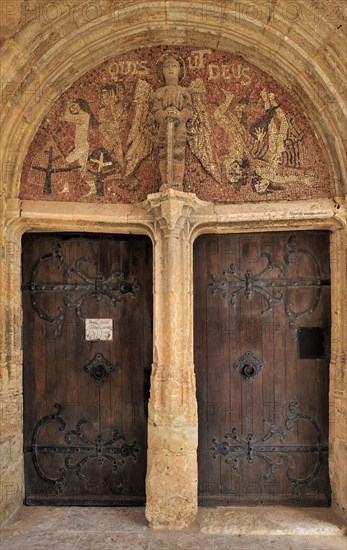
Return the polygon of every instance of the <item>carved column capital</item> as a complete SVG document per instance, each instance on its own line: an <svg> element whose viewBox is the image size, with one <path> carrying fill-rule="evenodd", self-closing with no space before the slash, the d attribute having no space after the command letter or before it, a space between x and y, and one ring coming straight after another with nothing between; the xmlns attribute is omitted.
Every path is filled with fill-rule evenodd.
<svg viewBox="0 0 347 550"><path fill-rule="evenodd" d="M184 230L188 228L188 222L191 213L205 206L205 202L197 198L195 194L191 193L187 193L169 188L162 192L148 195L146 203L146 208L153 216L155 221L162 232L164 237L172 236L179 237Z"/></svg>

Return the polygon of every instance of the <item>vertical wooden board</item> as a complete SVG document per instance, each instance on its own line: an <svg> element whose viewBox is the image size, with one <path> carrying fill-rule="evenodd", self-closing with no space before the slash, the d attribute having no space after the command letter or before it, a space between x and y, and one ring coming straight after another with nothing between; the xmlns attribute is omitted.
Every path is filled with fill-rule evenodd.
<svg viewBox="0 0 347 550"><path fill-rule="evenodd" d="M243 291L236 299L236 303L233 307L238 309L238 321L239 331L236 339L239 341L239 355L237 358L237 362L249 352L253 354L261 361L261 351L259 343L259 335L260 317L254 315L254 308L256 307L253 300L247 298ZM247 382L243 375L243 371L235 371L235 375L241 380L240 390L241 410L242 410L241 421L237 428L242 440L245 441L249 434L257 434L258 403L256 402L254 385L259 381L259 378L251 382ZM238 276L246 272L252 273L256 272L256 265L255 261L259 254L258 250L260 245L255 239L253 235L248 234L237 236L239 244L239 254L238 261L235 267ZM254 502L254 498L259 480L254 477L254 468L243 460L240 460L239 467L234 476L239 479L239 489L240 499L246 499L250 504ZM234 395L235 400L238 395ZM256 301L259 301L256 296Z"/></svg>
<svg viewBox="0 0 347 550"><path fill-rule="evenodd" d="M206 244L205 255L206 266L201 266L202 271L204 268L206 291L206 324L207 358L207 379L206 407L208 423L207 428L205 450L202 460L206 460L206 456L211 456L211 448L214 437L220 440L223 435L221 431L220 420L220 399L219 399L221 383L220 375L222 366L220 340L221 336L220 299L212 296L209 285L213 274L215 265L219 265L219 257L220 251L218 238L214 237L208 240ZM219 493L221 470L221 466L218 460L209 460L207 464L208 468L208 474L206 491L208 498L212 494Z"/></svg>
<svg viewBox="0 0 347 550"><path fill-rule="evenodd" d="M324 396L328 391L328 364L330 352L329 345L330 336L329 332L330 320L330 314L329 287L323 285L320 290L320 299L316 309L312 312L308 326L319 327L324 331L325 339L323 352L321 357L302 360L306 368L307 383L310 387L309 402L309 413L316 422L319 428L321 441L327 448L328 442L328 407L317 407L317 403L324 403ZM319 242L311 235L308 233L306 247L311 250L314 255L317 259L321 278L325 280L329 279L329 258L326 252L329 249L328 234L321 234ZM319 499L325 498L328 503L330 496L328 484L326 481L328 478L328 471L327 451L322 456L322 465L316 479L313 479L310 485L311 493ZM317 440L313 430L306 430L306 436L311 438L311 440ZM306 466L312 470L314 465L312 456L310 463Z"/></svg>
<svg viewBox="0 0 347 550"><path fill-rule="evenodd" d="M197 383L197 391L199 395L198 406L199 430L203 426L207 424L207 385L206 381L207 377L207 366L203 359L206 355L207 351L207 345L206 341L207 337L206 312L206 282L204 274L201 270L201 265L205 265L205 248L203 239L198 239L194 244L194 279L193 283L194 291L194 298L197 294L201 299L198 301L194 299L194 349L195 365L201 365L199 372L200 381L199 385L196 371ZM203 468L204 464L203 457L206 450L206 444L201 433L199 437L198 453L199 473ZM198 491L203 501L206 497L206 481L207 475L205 471L203 475L199 475L198 480Z"/></svg>
<svg viewBox="0 0 347 550"><path fill-rule="evenodd" d="M133 303L131 302L128 307L123 309L122 314L122 330L121 351L122 373L122 431L128 441L133 441L132 408L134 402L132 381L133 376L137 374L132 372L134 367L133 360L133 353L132 349L137 345L130 327L134 327ZM122 473L122 480L125 487L131 487L133 483L133 466L129 461L124 469ZM132 259L134 251L131 249L126 257L122 249L121 259L122 263L121 267L123 273L131 273L132 269Z"/></svg>
<svg viewBox="0 0 347 550"><path fill-rule="evenodd" d="M227 309L229 314L229 349L230 355L228 363L224 366L229 369L230 379L228 389L231 415L229 425L226 431L230 434L233 428L237 429L240 436L242 431L242 396L243 386L241 374L235 369L235 366L245 352L245 342L248 338L248 328L243 322L241 315L241 307L240 302L236 299L234 305L224 300L224 305ZM243 486L243 469L242 465L236 470L229 464L222 460L222 467L229 472L230 480L230 487L226 498L224 504L232 502L238 503L241 497ZM225 269L231 269L232 265L238 265L240 262L240 254L242 254L242 244L238 235L228 235L229 244L228 248L233 250L233 262L226 264L225 258L221 258L221 260L218 272L222 274ZM229 435L228 443L232 442Z"/></svg>
<svg viewBox="0 0 347 550"><path fill-rule="evenodd" d="M195 365L202 365L202 370L199 371L200 377L200 383L197 388L200 397L198 401L199 429L198 462L201 473L198 479L199 493L204 501L207 497L208 493L208 485L209 475L206 461L204 461L204 456L208 452L207 439L203 437L204 432L199 433L204 424L207 428L208 420L208 366L207 361L203 361L206 356L207 359L207 346L208 332L206 300L207 300L207 277L205 271L206 267L206 249L207 245L205 240L199 238L194 244L194 254L196 258L196 262L194 262L194 295L198 294L201 297L199 301L194 300L194 317L195 321L194 330L194 347Z"/></svg>
<svg viewBox="0 0 347 550"><path fill-rule="evenodd" d="M207 430L202 442L199 446L199 463L204 470L204 476L199 476L200 489L206 499L219 492L220 464L216 461L207 459L207 457L212 456L211 449L213 439L220 436L220 427L219 423L220 411L219 393L220 387L220 381L218 377L218 369L220 361L220 345L221 331L219 315L219 302L213 299L210 288L211 277L214 273L213 267L218 260L218 241L215 236L211 236L206 241L199 239L196 244L196 250L201 250L199 263L194 266L195 280L195 286L201 290L202 303L204 304L204 317L196 321L204 332L204 339L207 351L203 382L197 391L201 391L201 398L199 404L199 417L203 419L199 424L199 430L206 421ZM201 306L196 304L196 309Z"/></svg>
<svg viewBox="0 0 347 550"><path fill-rule="evenodd" d="M139 300L132 300L131 298L124 312L122 319L122 349L123 403L123 431L127 440L131 442L136 441L137 447L140 451L137 455L137 463L129 462L124 470L124 486L131 487L137 483L137 474L145 460L145 450L139 440L139 432L136 428L134 420L136 407L139 405L143 394L143 388L135 383L139 379L143 379L143 367L141 359L142 355L141 342L137 342L137 335L140 329L139 316ZM138 269L137 263L140 251L133 246L127 257L129 261L127 265L122 267L131 277L136 271L139 284L140 284L139 297L143 291L143 272Z"/></svg>
<svg viewBox="0 0 347 550"><path fill-rule="evenodd" d="M286 403L285 396L285 344L283 334L288 323L282 303L276 303L276 298L271 305L272 313L264 318L266 338L263 344L265 369L263 374L264 378L264 417L268 416L279 427L283 426ZM286 240L286 234L262 234L263 249L271 257L271 261L282 266ZM263 484L263 493L265 502L269 504L280 495L283 495L283 471L279 468L275 477ZM275 268L269 275L270 280L276 282L283 276L280 270ZM277 445L281 444L281 435L277 434L271 440L270 444ZM274 463L281 463L281 454L275 452L272 456ZM284 292L282 288L274 292L274 296L280 300L280 294ZM264 422L264 433L270 429L270 422ZM267 475L270 468L264 464ZM265 289L271 295L271 289Z"/></svg>
<svg viewBox="0 0 347 550"><path fill-rule="evenodd" d="M220 441L225 439L225 434L230 431L229 419L230 387L231 382L230 363L230 356L231 352L229 334L229 324L230 308L228 302L220 296L218 296L218 325L219 329L218 348L218 361L216 366L218 370L218 393L214 394L214 398L218 412L217 417L217 422L218 428L215 432ZM218 243L218 268L217 273L220 273L230 265L230 259L236 254L235 240L229 236ZM220 495L221 503L228 499L232 486L232 474L230 466L223 461L220 464ZM213 364L209 375L213 377Z"/></svg>

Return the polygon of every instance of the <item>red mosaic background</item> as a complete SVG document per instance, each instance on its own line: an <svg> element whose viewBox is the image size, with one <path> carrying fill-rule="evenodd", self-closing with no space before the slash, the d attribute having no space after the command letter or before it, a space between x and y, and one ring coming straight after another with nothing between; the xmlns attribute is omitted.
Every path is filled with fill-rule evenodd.
<svg viewBox="0 0 347 550"><path fill-rule="evenodd" d="M223 52L211 50L161 46L136 50L109 60L84 75L60 97L43 121L30 147L23 167L20 194L20 199L120 203L131 203L144 200L149 193L158 192L161 183L156 154L154 150L139 165L130 177L125 177L124 169L105 143L105 131L111 135L111 142L116 135L125 158L128 148L127 139L133 123L136 106L134 99L136 86L139 79L145 80L155 90L164 85L158 62L164 52L171 52L184 60L186 72L180 86L189 87L196 78L202 79L206 90L205 105L212 131L211 150L221 174L217 181L208 172L187 143L185 164L184 191L196 193L201 200L221 202L236 202L271 200L294 200L330 196L328 168L321 149L302 108L283 87L279 86L272 78L240 57ZM81 100L88 124L83 135L83 123L80 130L87 155L84 172L80 167L80 159L72 160L69 156L76 145L77 125L65 118L66 109L72 100ZM116 85L116 109L123 112L120 122L108 125L102 110L101 88L105 85ZM235 141L241 143L243 161L238 158L238 176L228 176L227 164L235 161ZM223 114L225 125L220 124L215 115L217 108L224 104L228 96L231 101ZM275 165L269 160L276 147L279 152ZM114 131L118 123L119 131Z"/></svg>

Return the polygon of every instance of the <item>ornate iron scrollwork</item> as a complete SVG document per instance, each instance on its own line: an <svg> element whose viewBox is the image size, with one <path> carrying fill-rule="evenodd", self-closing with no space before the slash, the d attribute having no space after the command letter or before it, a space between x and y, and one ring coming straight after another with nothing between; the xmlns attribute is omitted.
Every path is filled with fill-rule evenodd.
<svg viewBox="0 0 347 550"><path fill-rule="evenodd" d="M94 357L88 364L84 366L84 370L98 383L102 383L105 379L111 372L115 370L115 365L111 364L101 353L96 353Z"/></svg>
<svg viewBox="0 0 347 550"><path fill-rule="evenodd" d="M60 431L64 431L66 427L66 422L62 416L63 406L57 402L54 407L57 409L56 413L43 417L36 425L33 434L31 447L25 449L26 452L32 452L33 462L35 468L40 478L46 482L55 486L56 492L60 496L64 491L64 481L68 471L75 471L78 477L83 480L87 478L83 471L84 466L91 460L95 460L97 464L102 465L105 460L109 461L112 465L113 470L117 470L124 465L126 460L131 456L135 462L140 449L136 447L136 441L131 445L127 443L124 436L118 433L117 429L113 429L113 434L111 439L105 439L99 434L94 442L84 433L83 426L88 423L87 419L83 418L78 421L76 425L76 429L71 430L66 433L64 438L67 445L45 445L39 444L39 435L42 428L45 424L51 421L58 422ZM54 478L47 475L41 467L39 458L41 454L46 454L49 453L60 453L66 456L64 461L64 465L60 467L58 476ZM120 446L116 445L116 441L124 441ZM74 437L76 444L72 445ZM79 458L82 454L83 458Z"/></svg>
<svg viewBox="0 0 347 550"><path fill-rule="evenodd" d="M267 263L264 269L257 273L247 268L243 274L239 272L234 264L224 271L222 276L216 275L211 276L212 281L210 285L212 294L221 293L223 298L235 306L237 296L244 294L249 301L256 292L265 300L265 308L260 312L262 316L271 314L275 305L285 302L285 311L289 318L289 327L297 331L297 321L311 314L316 308L320 299L322 286L330 284L328 280L322 279L318 262L314 255L310 251L299 247L296 243L294 234L288 239L287 250L284 255L284 265L274 262L271 255L263 251L260 256L266 258ZM296 279L286 278L286 265L290 265L292 254L303 254L311 260L314 271L314 277L306 279ZM286 288L312 288L315 292L311 304L305 309L301 311L294 311L292 304L286 298ZM269 273L277 271L277 277L265 278Z"/></svg>
<svg viewBox="0 0 347 550"><path fill-rule="evenodd" d="M135 296L140 286L134 279L126 279L124 274L112 269L109 277L104 277L101 273L97 272L94 278L87 274L84 270L84 264L89 262L88 258L82 257L76 260L74 267L67 268L65 259L61 253L61 244L56 242L56 248L53 252L42 255L34 266L32 271L30 283L22 285L23 290L29 290L33 308L40 318L54 325L55 326L54 335L57 336L61 334L64 317L64 312L63 307L58 307L59 314L53 317L43 310L38 303L38 293L63 292L63 302L66 307L74 308L77 316L81 319L85 319L86 315L82 310L84 303L89 300L95 300L100 302L102 298L108 299L114 307L119 303L123 301L125 296L129 294ZM63 283L37 283L38 272L43 263L56 259L59 263L58 270L63 272ZM75 292L75 297L70 295ZM76 276L79 282L75 282Z"/></svg>
<svg viewBox="0 0 347 550"><path fill-rule="evenodd" d="M243 355L239 360L234 366L234 367L241 375L246 382L252 382L258 375L264 367L264 364L260 362L256 356L250 351L246 351Z"/></svg>
<svg viewBox="0 0 347 550"><path fill-rule="evenodd" d="M295 422L301 419L309 423L314 430L318 442L314 445L287 445L285 444L288 439L288 435L286 431L280 428L276 427L275 422L269 417L264 417L263 422L270 424L270 428L266 434L260 439L256 439L253 433L249 433L243 440L238 433L237 428L233 428L230 433L225 434L225 438L234 440L235 444L231 444L227 441L218 442L216 439L212 439L213 447L210 448L213 452L214 459L219 455L225 456L225 462L232 465L233 469L237 470L242 460L246 458L249 463L253 463L256 459L260 459L268 465L269 469L268 473L264 475L264 479L269 480L273 478L278 468L283 468L287 467L287 477L290 482L291 490L293 494L297 494L298 487L305 484L310 480L316 477L320 469L322 462L322 453L328 451L328 447L321 444L321 437L319 428L315 420L305 414L295 412L297 408L297 402L293 401L288 406L289 413L285 420L285 425L288 430L292 430ZM289 459L286 453L314 453L316 456L316 462L312 472L308 474L305 478L295 478L294 473L294 468L289 465ZM277 434L280 434L280 441L281 445L266 445L264 444ZM280 452L280 461L275 463L267 453ZM235 457L231 458L227 456L232 453L236 453Z"/></svg>

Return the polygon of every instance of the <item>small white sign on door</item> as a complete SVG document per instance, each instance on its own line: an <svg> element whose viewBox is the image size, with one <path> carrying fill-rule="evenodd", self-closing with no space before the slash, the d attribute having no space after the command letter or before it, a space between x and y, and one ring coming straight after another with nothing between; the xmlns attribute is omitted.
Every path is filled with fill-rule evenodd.
<svg viewBox="0 0 347 550"><path fill-rule="evenodd" d="M85 319L85 339L88 341L109 341L113 339L113 324L112 319L104 318L97 318L93 319Z"/></svg>

